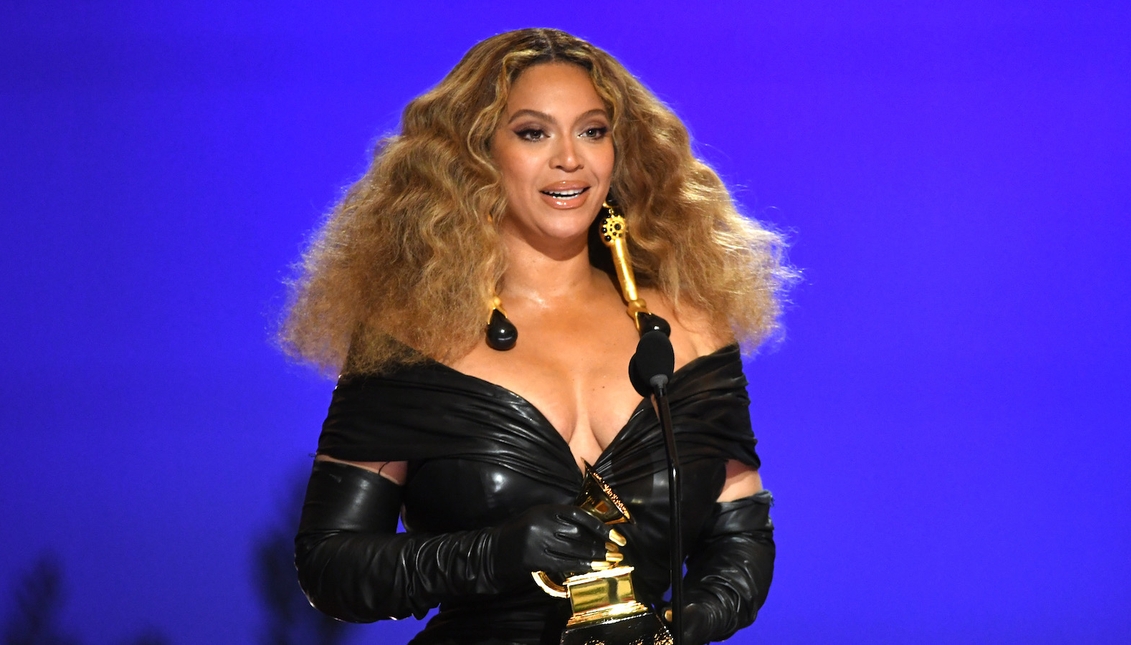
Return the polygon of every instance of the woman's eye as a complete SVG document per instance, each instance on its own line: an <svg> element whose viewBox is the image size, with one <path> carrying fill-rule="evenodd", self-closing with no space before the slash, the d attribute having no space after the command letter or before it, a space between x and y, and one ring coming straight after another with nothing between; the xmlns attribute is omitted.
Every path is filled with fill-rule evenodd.
<svg viewBox="0 0 1131 645"><path fill-rule="evenodd" d="M594 139L600 139L605 137L608 131L608 127L592 127L583 131L581 135L583 137Z"/></svg>
<svg viewBox="0 0 1131 645"><path fill-rule="evenodd" d="M538 141L543 139L547 136L544 130L537 128L526 128L516 131L516 134L519 138L530 141Z"/></svg>

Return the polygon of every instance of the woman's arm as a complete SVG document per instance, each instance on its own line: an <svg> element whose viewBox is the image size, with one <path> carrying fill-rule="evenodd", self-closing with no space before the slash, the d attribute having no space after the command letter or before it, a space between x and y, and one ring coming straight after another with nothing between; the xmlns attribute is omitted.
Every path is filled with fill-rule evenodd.
<svg viewBox="0 0 1131 645"><path fill-rule="evenodd" d="M402 487L375 471L340 462L319 459L313 466L295 544L299 582L313 606L338 619L354 622L370 622L385 618L421 617L448 594L489 593L495 589L487 567L487 555L493 546L490 534L472 531L435 538L396 532L402 500Z"/></svg>
<svg viewBox="0 0 1131 645"><path fill-rule="evenodd" d="M725 502L732 501L753 495L763 489L759 471L748 465L736 460L729 460L726 465L726 479L722 490L717 500L719 502Z"/></svg>
<svg viewBox="0 0 1131 645"><path fill-rule="evenodd" d="M684 583L683 645L698 645L727 638L739 629L752 623L765 600L772 579L775 550L773 526L768 513L773 498L763 487L758 469L736 460L729 460L726 465L726 480L712 512L686 560L687 572ZM720 323L714 325L702 312L685 306L677 317L668 300L657 292L649 292L648 303L673 324L672 342L677 354L692 358L710 353L734 341L733 334Z"/></svg>
<svg viewBox="0 0 1131 645"><path fill-rule="evenodd" d="M604 560L609 528L575 506L537 505L502 526L432 535L396 532L403 488L382 472L335 460L319 459L314 463L295 543L299 582L312 605L333 617L352 622L370 622L384 618L423 617L427 611L446 599L471 594L492 594L530 581L530 571L589 571L593 562Z"/></svg>
<svg viewBox="0 0 1131 645"><path fill-rule="evenodd" d="M761 481L757 471L739 462L732 461L727 464L727 479L722 492L687 560L687 573L685 578L684 645L697 645L727 638L738 630L752 623L765 600L772 580L775 551L772 522L769 517L772 495L761 488Z"/></svg>
<svg viewBox="0 0 1131 645"><path fill-rule="evenodd" d="M398 486L403 486L407 480L407 462L399 461L361 462L339 460L323 454L320 454L315 457L316 461L325 461L346 464L371 471L388 479Z"/></svg>

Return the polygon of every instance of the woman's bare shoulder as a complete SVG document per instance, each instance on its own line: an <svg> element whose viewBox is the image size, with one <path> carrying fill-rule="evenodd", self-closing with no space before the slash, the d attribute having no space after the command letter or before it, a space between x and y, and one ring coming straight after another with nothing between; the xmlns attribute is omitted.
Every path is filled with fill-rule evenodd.
<svg viewBox="0 0 1131 645"><path fill-rule="evenodd" d="M672 342L678 357L683 349L683 353L691 355L688 360L711 353L736 341L731 329L714 321L703 311L695 307L682 303L677 311L668 298L657 290L648 288L640 290L651 311L667 320L672 328Z"/></svg>

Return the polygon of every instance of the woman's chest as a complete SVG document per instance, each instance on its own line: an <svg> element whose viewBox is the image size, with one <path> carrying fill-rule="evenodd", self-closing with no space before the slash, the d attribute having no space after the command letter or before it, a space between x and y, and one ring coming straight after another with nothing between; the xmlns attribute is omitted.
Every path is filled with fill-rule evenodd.
<svg viewBox="0 0 1131 645"><path fill-rule="evenodd" d="M607 343L577 342L563 346L561 338L541 338L535 331L524 343L505 353L492 351L474 352L453 365L457 370L509 390L530 404L569 446L577 461L594 462L626 425L641 403L641 398L634 390L628 377L627 366L635 347L633 335L609 339Z"/></svg>

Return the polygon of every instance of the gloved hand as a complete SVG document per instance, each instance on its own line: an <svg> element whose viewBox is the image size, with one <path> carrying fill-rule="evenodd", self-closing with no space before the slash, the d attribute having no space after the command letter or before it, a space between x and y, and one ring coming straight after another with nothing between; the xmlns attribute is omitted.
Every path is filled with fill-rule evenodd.
<svg viewBox="0 0 1131 645"><path fill-rule="evenodd" d="M717 503L687 562L687 573L684 580L683 645L699 645L728 638L741 628L753 623L761 606L765 601L772 578L775 553L772 522L768 515L773 496L767 491L761 491L753 496L730 502Z"/></svg>
<svg viewBox="0 0 1131 645"><path fill-rule="evenodd" d="M574 506L535 506L503 526L433 535L395 532L402 499L402 488L376 473L352 465L327 461L314 461L296 542L296 563L300 584L313 606L334 617L351 622L370 622L385 618L421 617L445 599L467 594L493 594L521 584L533 584L529 572L536 570L567 572L592 570L591 562L604 560L608 527Z"/></svg>
<svg viewBox="0 0 1131 645"><path fill-rule="evenodd" d="M517 518L494 530L497 549L493 567L496 579L504 584L530 580L530 571L542 571L570 574L594 570L594 563L601 567L607 555L606 543L609 539L610 528L596 518L576 506L566 505L541 505L530 508Z"/></svg>
<svg viewBox="0 0 1131 645"><path fill-rule="evenodd" d="M700 604L696 603L685 604L682 617L683 625L683 637L680 645L702 645L709 642L709 638L712 632L709 611Z"/></svg>

